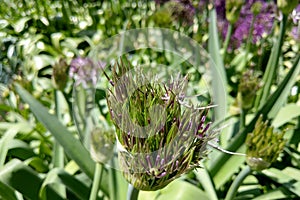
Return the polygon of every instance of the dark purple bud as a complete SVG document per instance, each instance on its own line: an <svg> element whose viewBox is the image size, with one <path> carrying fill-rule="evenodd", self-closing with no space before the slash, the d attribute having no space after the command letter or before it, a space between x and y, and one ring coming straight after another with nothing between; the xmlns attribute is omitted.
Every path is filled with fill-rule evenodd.
<svg viewBox="0 0 300 200"><path fill-rule="evenodd" d="M156 178L160 178L164 177L167 173L166 172L162 172L161 174L156 176Z"/></svg>
<svg viewBox="0 0 300 200"><path fill-rule="evenodd" d="M159 163L160 159L160 155L157 155L155 165L155 167L157 167Z"/></svg>
<svg viewBox="0 0 300 200"><path fill-rule="evenodd" d="M152 167L151 161L150 160L150 156L148 155L147 154L146 158L148 165L149 169L153 168Z"/></svg>

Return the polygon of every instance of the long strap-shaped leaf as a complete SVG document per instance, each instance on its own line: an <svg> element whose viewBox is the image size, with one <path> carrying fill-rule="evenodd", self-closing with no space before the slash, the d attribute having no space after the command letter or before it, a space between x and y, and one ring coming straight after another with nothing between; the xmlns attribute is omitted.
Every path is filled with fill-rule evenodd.
<svg viewBox="0 0 300 200"><path fill-rule="evenodd" d="M215 8L210 8L209 14L210 18L209 29L209 36L208 47L210 58L211 70L211 74L214 79L212 81L213 92L214 100L213 98L214 103L218 106L214 109L215 111L215 121L221 121L227 116L225 116L227 112L227 95L225 86L227 85L227 80L226 73L223 62L222 57L220 54L220 49L218 33L217 26L216 12ZM221 134L220 138L220 142L222 145L227 144L227 140L226 135L228 134ZM221 78L216 78L216 77L220 77Z"/></svg>
<svg viewBox="0 0 300 200"><path fill-rule="evenodd" d="M263 87L261 91L260 91L256 101L260 101L261 102L256 102L256 104L259 103L259 109L264 105L270 93L272 83L274 78L278 71L278 64L283 42L286 27L287 19L287 15L283 15L283 18L281 22L280 29L280 33L276 42L272 49L271 55L268 61L265 73L263 77L264 86Z"/></svg>
<svg viewBox="0 0 300 200"><path fill-rule="evenodd" d="M14 190L12 188L5 184L1 181L0 182L0 199L3 198L1 199L17 200L18 200Z"/></svg>
<svg viewBox="0 0 300 200"><path fill-rule="evenodd" d="M284 91L289 91L295 82L297 76L300 72L300 55L298 55L295 60L295 63L277 89L268 99L262 107L257 113L251 122L243 129L236 136L226 149L230 151L235 151L243 144L248 133L252 131L256 122L261 114L265 119L272 111L270 118L274 118L277 113L273 111L278 111L277 107L282 105L285 101L289 93ZM216 158L212 164L210 170L211 175L214 176L218 172L219 168L223 166L225 162L229 159L230 155L226 154L222 154Z"/></svg>
<svg viewBox="0 0 300 200"><path fill-rule="evenodd" d="M15 83L15 87L17 92L23 100L25 102L29 104L31 110L35 115L40 122L44 124L44 125L51 133L64 149L67 155L76 162L83 172L85 172L91 179L93 176L95 164L91 158L89 153L80 142L79 140L75 139L72 133L68 131L66 127L62 125L56 116L49 114L48 110L29 93L19 85Z"/></svg>
<svg viewBox="0 0 300 200"><path fill-rule="evenodd" d="M0 171L0 182L11 188L13 188L29 199L34 200L38 200L39 198L38 196L40 187L42 184L42 178L31 168L19 160L15 159L13 159L4 166ZM50 185L47 189L47 194L48 200L50 196L52 200L53 199L61 200L63 199L60 195L55 192L51 186Z"/></svg>

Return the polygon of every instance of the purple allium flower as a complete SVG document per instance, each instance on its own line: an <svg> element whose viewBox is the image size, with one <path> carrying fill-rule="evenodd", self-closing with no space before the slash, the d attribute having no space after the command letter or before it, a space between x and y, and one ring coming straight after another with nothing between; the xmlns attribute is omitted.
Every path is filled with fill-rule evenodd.
<svg viewBox="0 0 300 200"><path fill-rule="evenodd" d="M71 61L70 67L69 74L70 77L75 79L76 86L77 84L78 86L81 82L83 85L83 87L87 87L89 84L96 85L98 79L99 71L101 68L101 64L103 64L104 63L100 63L96 65L93 63L91 59L87 58L85 58L77 57Z"/></svg>
<svg viewBox="0 0 300 200"><path fill-rule="evenodd" d="M294 25L295 23L297 26L300 21L300 3L293 11L291 15Z"/></svg>
<svg viewBox="0 0 300 200"><path fill-rule="evenodd" d="M292 36L295 40L300 42L300 28L296 26L294 26L291 31L291 34Z"/></svg>
<svg viewBox="0 0 300 200"><path fill-rule="evenodd" d="M239 47L249 35L249 32L251 28L251 22L255 16L251 10L252 5L256 2L260 2L262 4L260 13L256 16L253 27L252 38L252 42L255 43L262 38L264 34L270 34L273 24L275 16L275 4L271 2L267 2L262 0L248 0L243 6L241 10L239 19L234 25L233 33L231 39L230 43L232 47ZM217 13L218 21L218 28L222 30L222 35L225 39L227 31L229 24L225 17L226 10L225 9L225 0L215 0L215 5Z"/></svg>
<svg viewBox="0 0 300 200"><path fill-rule="evenodd" d="M216 7L216 11L218 14L218 16L223 17L221 18L225 19L226 13L226 5L225 0L216 0L214 3L215 9Z"/></svg>
<svg viewBox="0 0 300 200"><path fill-rule="evenodd" d="M293 22L295 25L294 27L292 27L291 34L291 35L296 41L300 41L300 4L292 11L291 15L291 19L292 17Z"/></svg>

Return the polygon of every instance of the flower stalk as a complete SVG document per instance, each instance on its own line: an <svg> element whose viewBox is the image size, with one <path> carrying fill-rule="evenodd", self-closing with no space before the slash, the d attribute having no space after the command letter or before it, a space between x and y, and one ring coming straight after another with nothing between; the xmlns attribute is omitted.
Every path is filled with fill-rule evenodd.
<svg viewBox="0 0 300 200"><path fill-rule="evenodd" d="M101 163L96 162L96 164L94 176L93 183L92 182L92 187L90 195L89 200L96 200L98 195L99 186L101 182L102 179L103 167Z"/></svg>
<svg viewBox="0 0 300 200"><path fill-rule="evenodd" d="M243 169L234 180L229 189L226 195L225 200L231 200L235 198L233 197L235 197L238 190L238 189L247 176L251 174L252 171L250 167L249 166L245 166Z"/></svg>

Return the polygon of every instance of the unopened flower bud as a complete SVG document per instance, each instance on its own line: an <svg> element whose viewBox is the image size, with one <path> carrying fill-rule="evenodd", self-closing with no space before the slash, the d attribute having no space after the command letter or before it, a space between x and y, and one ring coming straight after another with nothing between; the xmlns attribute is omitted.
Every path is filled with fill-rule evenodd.
<svg viewBox="0 0 300 200"><path fill-rule="evenodd" d="M249 110L252 106L255 99L256 95L257 92L260 87L260 82L258 78L253 73L253 71L249 70L244 73L241 79L240 83L238 87L238 100L240 107L241 108L245 110Z"/></svg>
<svg viewBox="0 0 300 200"><path fill-rule="evenodd" d="M251 10L252 12L255 16L258 15L261 11L262 7L262 3L258 1L252 4L254 5L251 6Z"/></svg>
<svg viewBox="0 0 300 200"><path fill-rule="evenodd" d="M171 25L172 19L172 13L169 11L170 10L164 7L162 7L156 11L152 16L153 21L159 26L162 27L167 27Z"/></svg>
<svg viewBox="0 0 300 200"><path fill-rule="evenodd" d="M282 11L283 14L287 15L292 12L295 7L296 9L297 4L298 6L299 1L297 0L277 0L277 4L278 8Z"/></svg>
<svg viewBox="0 0 300 200"><path fill-rule="evenodd" d="M243 4L244 4L244 0L227 0L226 3L226 19L232 24L236 23L236 22L239 18L241 9Z"/></svg>
<svg viewBox="0 0 300 200"><path fill-rule="evenodd" d="M54 85L55 88L59 90L64 90L64 89L66 86L68 79L68 73L69 67L64 59L60 59L58 63L55 63L55 65L53 67L52 81Z"/></svg>
<svg viewBox="0 0 300 200"><path fill-rule="evenodd" d="M247 156L246 161L249 166L254 170L260 171L269 167L276 160L283 149L285 144L285 141L283 137L285 133L278 133L274 132L273 127L268 126L268 121L264 122L262 120L262 115L256 123L255 127L252 133L247 134L246 143L247 150L246 152ZM257 137L259 139L257 142Z"/></svg>

